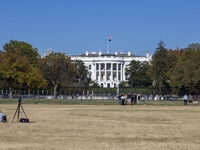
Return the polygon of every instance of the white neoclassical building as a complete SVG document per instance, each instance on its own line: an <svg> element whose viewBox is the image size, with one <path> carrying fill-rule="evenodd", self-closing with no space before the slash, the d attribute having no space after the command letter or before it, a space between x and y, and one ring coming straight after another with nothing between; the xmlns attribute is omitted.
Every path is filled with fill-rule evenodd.
<svg viewBox="0 0 200 150"><path fill-rule="evenodd" d="M107 88L108 87L113 88L118 86L120 82L128 80L127 79L125 75L125 68L128 67L128 66L132 60L141 61L148 61L148 63L151 59L151 57L147 51L146 56L137 56L128 51L128 53L121 52L119 53L115 52L115 54L108 54L110 53L104 54L100 52L102 51L97 52L93 52L89 53L87 50L85 54L77 55L75 55L71 56L71 59L74 60L82 60L90 72L90 76L93 81L94 81L101 87Z"/></svg>

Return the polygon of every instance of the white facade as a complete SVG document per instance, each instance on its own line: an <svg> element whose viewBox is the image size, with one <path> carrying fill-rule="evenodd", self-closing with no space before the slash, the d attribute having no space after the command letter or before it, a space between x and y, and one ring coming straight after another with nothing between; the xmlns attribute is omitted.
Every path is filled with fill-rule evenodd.
<svg viewBox="0 0 200 150"><path fill-rule="evenodd" d="M125 68L129 65L132 60L144 61L148 61L148 63L151 59L151 56L149 56L149 53L146 53L146 56L136 56L130 53L132 52L128 51L127 55L123 52L118 53L116 51L115 54L102 54L101 51L99 53L93 52L89 53L87 50L86 53L81 55L71 56L71 59L74 60L82 60L87 67L90 72L91 78L94 81L101 87L107 88L111 87L109 88L117 87L121 81L126 81L125 70Z"/></svg>

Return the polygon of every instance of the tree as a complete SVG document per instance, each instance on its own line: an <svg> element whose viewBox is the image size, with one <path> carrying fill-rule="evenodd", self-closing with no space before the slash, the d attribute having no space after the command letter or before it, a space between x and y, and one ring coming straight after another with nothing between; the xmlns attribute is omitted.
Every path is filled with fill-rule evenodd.
<svg viewBox="0 0 200 150"><path fill-rule="evenodd" d="M57 90L57 89L59 85L67 80L74 80L77 73L77 71L74 64L72 64L70 58L61 53L52 53L47 56L39 60L38 65L43 75L47 80L49 83L53 85L54 93L54 98L56 98Z"/></svg>
<svg viewBox="0 0 200 150"><path fill-rule="evenodd" d="M195 51L195 49L187 48L185 51L178 60L174 68L173 73L171 77L171 80L173 84L172 86L177 87L182 91L183 89L183 92L192 93L198 93L198 92L200 89L200 78L199 74L200 70L200 60L199 62L200 56L200 50Z"/></svg>
<svg viewBox="0 0 200 150"><path fill-rule="evenodd" d="M168 66L167 68L168 59L167 50L164 46L166 45L164 43L161 39L158 45L158 49L157 47L156 50L152 58L150 71L151 77L154 83L155 88L161 93L165 88L169 86L169 84L167 78Z"/></svg>
<svg viewBox="0 0 200 150"><path fill-rule="evenodd" d="M191 43L193 44L189 44L188 47L189 50L194 50L197 51L195 50L200 49L200 44L198 43Z"/></svg>
<svg viewBox="0 0 200 150"><path fill-rule="evenodd" d="M84 64L83 61L79 60L75 60L74 63L78 71L77 78L80 85L85 85L89 79L88 80L88 75L89 71L88 70Z"/></svg>
<svg viewBox="0 0 200 150"><path fill-rule="evenodd" d="M38 61L39 55L37 48L34 48L29 44L25 42L21 41L13 40L15 41L11 40L10 39L9 43L6 43L3 47L3 48L5 51L6 52L14 52L18 54L20 56L27 56L29 58L30 62L30 64L36 65L37 61Z"/></svg>
<svg viewBox="0 0 200 150"><path fill-rule="evenodd" d="M29 59L27 56L21 56L13 50L14 51L5 51L2 57L2 59L0 65L0 73L4 81L5 81L9 88L10 94L11 99L12 97L12 93L13 89L18 88L25 87L30 89L35 88L45 88L46 84L46 82L43 77L35 67L30 64Z"/></svg>
<svg viewBox="0 0 200 150"><path fill-rule="evenodd" d="M148 86L152 84L152 81L150 77L147 73L149 69L150 66L148 62L142 62L134 60L133 59L126 69L125 75L129 77L128 78L129 85L134 86Z"/></svg>

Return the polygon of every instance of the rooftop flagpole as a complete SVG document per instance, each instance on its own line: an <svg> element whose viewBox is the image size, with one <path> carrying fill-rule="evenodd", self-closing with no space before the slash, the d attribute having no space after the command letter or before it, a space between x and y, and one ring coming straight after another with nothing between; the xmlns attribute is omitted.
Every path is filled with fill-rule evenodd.
<svg viewBox="0 0 200 150"><path fill-rule="evenodd" d="M107 36L107 53L108 55L110 48L109 50L110 46L110 43L112 36Z"/></svg>

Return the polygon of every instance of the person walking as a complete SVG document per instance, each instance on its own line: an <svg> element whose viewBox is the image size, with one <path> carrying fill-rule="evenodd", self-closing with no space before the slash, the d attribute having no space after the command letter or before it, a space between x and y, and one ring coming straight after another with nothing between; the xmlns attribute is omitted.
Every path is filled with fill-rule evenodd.
<svg viewBox="0 0 200 150"><path fill-rule="evenodd" d="M187 105L188 96L185 94L183 97L184 101L184 105Z"/></svg>

